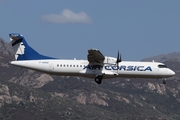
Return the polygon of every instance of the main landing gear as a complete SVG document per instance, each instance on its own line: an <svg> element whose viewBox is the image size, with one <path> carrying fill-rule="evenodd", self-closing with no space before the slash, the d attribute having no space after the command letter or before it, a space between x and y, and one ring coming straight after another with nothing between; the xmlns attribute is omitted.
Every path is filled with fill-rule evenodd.
<svg viewBox="0 0 180 120"><path fill-rule="evenodd" d="M98 84L101 84L102 83L103 75L99 75L95 78L95 82Z"/></svg>

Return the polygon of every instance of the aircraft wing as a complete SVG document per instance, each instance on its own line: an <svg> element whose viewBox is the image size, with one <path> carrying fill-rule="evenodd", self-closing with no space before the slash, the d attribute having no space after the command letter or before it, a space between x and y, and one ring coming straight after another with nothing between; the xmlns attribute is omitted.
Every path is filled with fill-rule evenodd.
<svg viewBox="0 0 180 120"><path fill-rule="evenodd" d="M91 49L87 51L89 52L88 53L87 58L90 64L91 63L103 63L105 58L104 56L99 50L95 49Z"/></svg>

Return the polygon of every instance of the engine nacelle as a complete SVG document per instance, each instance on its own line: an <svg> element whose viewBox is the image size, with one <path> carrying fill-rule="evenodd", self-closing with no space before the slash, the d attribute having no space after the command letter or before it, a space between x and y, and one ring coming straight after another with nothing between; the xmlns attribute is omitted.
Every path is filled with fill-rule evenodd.
<svg viewBox="0 0 180 120"><path fill-rule="evenodd" d="M117 58L111 57L109 57L105 56L105 58L104 63L111 64L116 64Z"/></svg>

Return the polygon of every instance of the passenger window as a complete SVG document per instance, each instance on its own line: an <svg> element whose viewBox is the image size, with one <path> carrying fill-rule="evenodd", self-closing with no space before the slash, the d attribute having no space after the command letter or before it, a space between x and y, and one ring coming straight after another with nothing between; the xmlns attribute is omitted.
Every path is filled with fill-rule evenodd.
<svg viewBox="0 0 180 120"><path fill-rule="evenodd" d="M75 67L75 65L72 66Z"/></svg>

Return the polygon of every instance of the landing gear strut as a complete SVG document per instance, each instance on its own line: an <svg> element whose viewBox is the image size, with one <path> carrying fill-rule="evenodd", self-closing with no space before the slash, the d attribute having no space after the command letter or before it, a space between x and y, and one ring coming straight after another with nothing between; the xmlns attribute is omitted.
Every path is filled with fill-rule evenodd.
<svg viewBox="0 0 180 120"><path fill-rule="evenodd" d="M95 79L95 81L97 84L101 84L102 82L103 75L102 77L102 75L98 75Z"/></svg>

